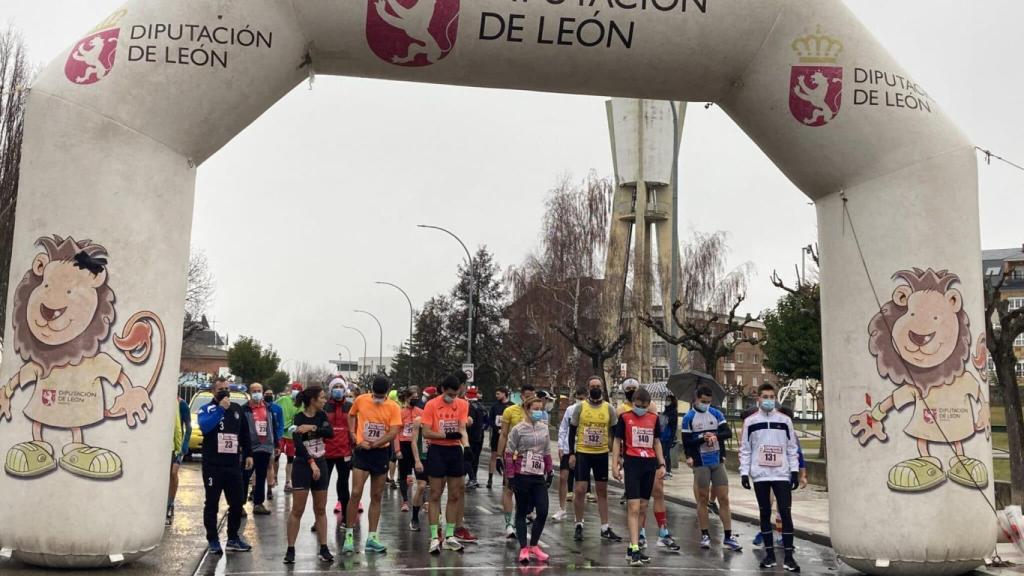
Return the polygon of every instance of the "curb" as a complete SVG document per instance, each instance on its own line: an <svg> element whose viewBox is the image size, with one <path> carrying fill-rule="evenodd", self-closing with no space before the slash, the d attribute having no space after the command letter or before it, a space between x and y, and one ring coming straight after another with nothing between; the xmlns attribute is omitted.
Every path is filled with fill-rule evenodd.
<svg viewBox="0 0 1024 576"><path fill-rule="evenodd" d="M798 528L794 526L794 533L796 537L813 543L832 548L831 538L827 535ZM696 502L676 496L665 494L666 501L691 508L696 510ZM731 513L732 518L755 525L759 525L760 518L752 515L736 512ZM623 484L610 478L608 484L620 489L624 488Z"/></svg>

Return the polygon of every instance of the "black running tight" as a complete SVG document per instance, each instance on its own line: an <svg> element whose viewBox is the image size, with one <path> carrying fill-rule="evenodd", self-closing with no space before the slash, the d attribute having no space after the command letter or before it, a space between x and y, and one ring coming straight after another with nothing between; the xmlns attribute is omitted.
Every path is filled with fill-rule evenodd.
<svg viewBox="0 0 1024 576"><path fill-rule="evenodd" d="M520 547L537 546L546 523L549 507L547 488L544 476L519 475L514 478L514 489L516 505L515 528ZM527 526L526 517L532 511L536 511L536 517L532 523L532 529L528 545L527 536Z"/></svg>

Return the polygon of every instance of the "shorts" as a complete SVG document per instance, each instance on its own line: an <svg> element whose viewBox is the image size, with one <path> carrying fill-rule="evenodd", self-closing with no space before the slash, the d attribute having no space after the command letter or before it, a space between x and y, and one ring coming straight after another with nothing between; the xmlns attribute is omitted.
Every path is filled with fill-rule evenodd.
<svg viewBox="0 0 1024 576"><path fill-rule="evenodd" d="M401 460L408 463L408 466L417 481L427 481L428 477L426 471L426 460L421 456L421 462L424 467L424 472L417 472L415 469L415 460L411 442L400 441Z"/></svg>
<svg viewBox="0 0 1024 576"><path fill-rule="evenodd" d="M651 498L658 468L657 459L653 458L625 457L623 462L624 476L624 497L628 500L647 500Z"/></svg>
<svg viewBox="0 0 1024 576"><path fill-rule="evenodd" d="M324 458L318 458L316 462L320 472L320 476L318 480L313 480L312 469L307 461L298 460L294 463L292 477L292 485L294 490L303 490L324 491L328 490L330 482L330 471Z"/></svg>
<svg viewBox="0 0 1024 576"><path fill-rule="evenodd" d="M494 431L493 428L490 437L490 448L493 453L497 453L498 446L500 438L500 431Z"/></svg>
<svg viewBox="0 0 1024 576"><path fill-rule="evenodd" d="M294 443L292 439L286 438L281 439L282 445L282 452L287 458L287 463L293 463L295 459L296 453Z"/></svg>
<svg viewBox="0 0 1024 576"><path fill-rule="evenodd" d="M356 448L354 452L353 463L353 468L367 472L374 477L383 475L387 473L389 467L390 457L390 449L385 447L376 449L362 449Z"/></svg>
<svg viewBox="0 0 1024 576"><path fill-rule="evenodd" d="M429 478L447 478L451 477L456 478L465 475L465 465L463 451L460 446L445 446L431 445L428 449L428 455L425 467L426 472Z"/></svg>
<svg viewBox="0 0 1024 576"><path fill-rule="evenodd" d="M723 486L728 486L729 483L726 469L724 464L718 464L709 466L698 466L693 468L694 480L695 486L702 489L706 489L710 486L718 487Z"/></svg>
<svg viewBox="0 0 1024 576"><path fill-rule="evenodd" d="M564 453L561 458L559 464L559 469L560 471L569 469L570 468L569 464L570 454Z"/></svg>
<svg viewBox="0 0 1024 576"><path fill-rule="evenodd" d="M590 454L578 452L575 454L576 460L575 477L577 482L585 482L589 481L591 472L593 474L593 479L597 482L607 482L609 475L609 453L595 454Z"/></svg>

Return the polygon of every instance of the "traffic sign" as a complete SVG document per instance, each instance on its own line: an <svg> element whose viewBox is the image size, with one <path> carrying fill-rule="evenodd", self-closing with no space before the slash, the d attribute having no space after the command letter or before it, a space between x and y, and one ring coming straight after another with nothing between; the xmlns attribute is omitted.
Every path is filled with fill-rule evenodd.
<svg viewBox="0 0 1024 576"><path fill-rule="evenodd" d="M467 378L467 383L473 383L475 374L475 368L474 364L468 363L470 364L462 364L462 371L466 374Z"/></svg>

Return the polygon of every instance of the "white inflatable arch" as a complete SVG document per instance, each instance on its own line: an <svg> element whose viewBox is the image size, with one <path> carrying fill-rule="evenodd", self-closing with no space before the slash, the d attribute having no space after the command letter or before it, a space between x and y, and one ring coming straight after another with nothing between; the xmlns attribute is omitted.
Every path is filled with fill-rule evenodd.
<svg viewBox="0 0 1024 576"><path fill-rule="evenodd" d="M718 103L817 206L819 220L832 543L843 560L867 573L955 574L976 566L994 549L995 521L983 497L993 498L984 362L979 229L975 149L932 99L838 0L134 0L78 39L41 74L31 92L7 308L10 321L0 381L0 511L0 546L29 562L54 566L97 566L136 558L160 545L196 169L275 102L313 73L500 88Z"/></svg>

